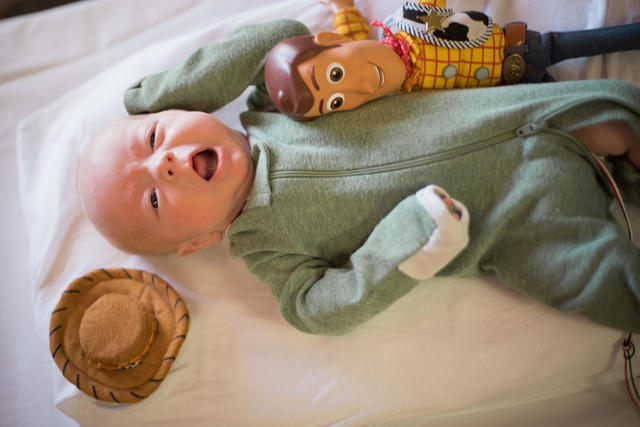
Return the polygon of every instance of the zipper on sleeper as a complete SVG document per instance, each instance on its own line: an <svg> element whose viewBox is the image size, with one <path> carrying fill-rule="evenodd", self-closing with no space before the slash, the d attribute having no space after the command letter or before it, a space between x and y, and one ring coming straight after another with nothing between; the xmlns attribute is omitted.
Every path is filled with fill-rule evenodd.
<svg viewBox="0 0 640 427"><path fill-rule="evenodd" d="M269 179L304 178L330 178L356 176L368 174L391 172L405 168L423 166L433 162L445 160L449 158L489 147L503 142L515 136L523 138L542 132L548 131L554 133L559 131L550 127L548 121L554 117L575 107L595 101L610 101L634 111L633 106L614 98L598 96L594 96L564 105L534 121L528 122L514 130L495 137L466 146L427 155L412 159L381 165L337 171L323 170L290 170L274 171L270 173Z"/></svg>
<svg viewBox="0 0 640 427"><path fill-rule="evenodd" d="M417 158L398 161L393 163L373 166L336 171L326 170L286 170L274 171L270 173L270 179L303 178L331 178L357 176L368 174L373 174L389 172L409 168L423 166L427 164L465 154L501 143L517 135L516 131L510 131L501 135L466 146L456 148L422 156Z"/></svg>

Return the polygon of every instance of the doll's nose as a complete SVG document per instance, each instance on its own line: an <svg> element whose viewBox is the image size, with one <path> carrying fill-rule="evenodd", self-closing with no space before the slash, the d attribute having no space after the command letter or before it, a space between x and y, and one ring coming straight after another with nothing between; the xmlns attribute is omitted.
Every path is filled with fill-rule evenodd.
<svg viewBox="0 0 640 427"><path fill-rule="evenodd" d="M357 80L354 85L354 89L356 93L364 95L369 95L375 92L377 86L372 82L368 79L363 77Z"/></svg>

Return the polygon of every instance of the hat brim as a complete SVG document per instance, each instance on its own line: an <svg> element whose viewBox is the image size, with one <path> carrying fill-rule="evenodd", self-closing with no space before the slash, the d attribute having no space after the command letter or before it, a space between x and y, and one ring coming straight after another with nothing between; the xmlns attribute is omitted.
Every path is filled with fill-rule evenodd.
<svg viewBox="0 0 640 427"><path fill-rule="evenodd" d="M186 304L174 289L159 276L138 269L98 269L73 281L63 293L56 307L51 314L50 327L50 350L53 358L65 378L75 385L86 394L100 400L119 403L131 403L136 402L150 395L162 383L170 369L186 337L189 324L189 316ZM149 352L139 364L133 368L117 370L108 370L99 368L88 359L81 346L78 332L84 311L99 298L107 293L121 293L137 299L143 307L154 315L158 323L158 333Z"/></svg>

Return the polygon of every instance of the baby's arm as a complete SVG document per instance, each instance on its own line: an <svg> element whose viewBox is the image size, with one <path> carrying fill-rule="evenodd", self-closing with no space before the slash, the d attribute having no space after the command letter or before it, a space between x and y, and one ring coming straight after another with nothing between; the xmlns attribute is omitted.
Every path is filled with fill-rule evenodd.
<svg viewBox="0 0 640 427"><path fill-rule="evenodd" d="M125 107L130 114L134 114L160 111L172 108L212 112L222 107L240 95L249 85L255 85L260 92L251 99L257 108L265 108L270 102L264 86L264 59L275 44L286 38L298 35L308 35L309 31L302 23L289 20L281 20L244 27L234 32L223 41L209 44L195 51L182 63L170 69L146 77L125 93Z"/></svg>
<svg viewBox="0 0 640 427"><path fill-rule="evenodd" d="M418 284L418 279L427 278L419 265L407 266L406 270L417 277L411 277L397 268L410 257L415 265L423 261L429 264L431 276L440 270L462 250L467 240L468 213L460 204L461 220L456 219L449 211L445 202L432 187L404 199L381 220L361 246L351 254L347 262L337 265L318 254L314 254L303 248L295 249L296 242L288 229L274 229L271 224L254 233L246 229L235 229L230 236L233 254L244 257L250 270L268 284L279 302L282 315L293 326L307 333L334 335L348 332L387 308ZM418 199L424 196L428 208ZM438 254L438 250L444 251L444 257ZM438 218L431 218L430 210Z"/></svg>

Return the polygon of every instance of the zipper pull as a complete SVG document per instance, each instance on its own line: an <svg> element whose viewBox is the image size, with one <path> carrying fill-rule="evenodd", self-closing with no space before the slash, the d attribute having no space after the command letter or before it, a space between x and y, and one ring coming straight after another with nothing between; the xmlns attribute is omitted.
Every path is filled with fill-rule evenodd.
<svg viewBox="0 0 640 427"><path fill-rule="evenodd" d="M542 121L532 122L527 123L516 130L516 134L520 137L526 137L539 132L548 127L548 123L543 120Z"/></svg>

